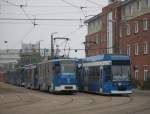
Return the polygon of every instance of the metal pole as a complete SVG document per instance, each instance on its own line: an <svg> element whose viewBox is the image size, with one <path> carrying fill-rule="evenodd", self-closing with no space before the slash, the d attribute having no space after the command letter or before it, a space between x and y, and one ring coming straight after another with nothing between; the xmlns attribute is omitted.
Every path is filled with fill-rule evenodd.
<svg viewBox="0 0 150 114"><path fill-rule="evenodd" d="M51 56L53 59L54 55L54 45L53 38L53 34L51 34Z"/></svg>

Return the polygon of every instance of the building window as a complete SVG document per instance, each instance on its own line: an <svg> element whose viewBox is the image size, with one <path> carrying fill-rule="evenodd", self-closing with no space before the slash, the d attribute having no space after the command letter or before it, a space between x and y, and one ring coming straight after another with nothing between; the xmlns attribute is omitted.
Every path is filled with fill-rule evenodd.
<svg viewBox="0 0 150 114"><path fill-rule="evenodd" d="M148 20L146 19L144 19L143 22L144 31L148 30Z"/></svg>
<svg viewBox="0 0 150 114"><path fill-rule="evenodd" d="M148 69L148 65L144 65L144 81L147 81L149 73Z"/></svg>
<svg viewBox="0 0 150 114"><path fill-rule="evenodd" d="M120 24L119 35L120 37L124 36L122 34L122 28Z"/></svg>
<svg viewBox="0 0 150 114"><path fill-rule="evenodd" d="M147 8L148 6L148 0L144 0L143 3L143 8Z"/></svg>
<svg viewBox="0 0 150 114"><path fill-rule="evenodd" d="M130 56L131 54L131 46L129 45L127 45L127 55Z"/></svg>
<svg viewBox="0 0 150 114"><path fill-rule="evenodd" d="M139 29L139 24L137 20L135 23L135 28L134 29L135 33L138 33Z"/></svg>
<svg viewBox="0 0 150 114"><path fill-rule="evenodd" d="M148 0L148 7L150 7L150 0Z"/></svg>
<svg viewBox="0 0 150 114"><path fill-rule="evenodd" d="M98 34L96 36L96 44L99 44L100 42L100 38Z"/></svg>
<svg viewBox="0 0 150 114"><path fill-rule="evenodd" d="M130 35L130 33L131 35L130 24L125 25L127 26L127 35Z"/></svg>
<svg viewBox="0 0 150 114"><path fill-rule="evenodd" d="M138 44L135 44L135 55L139 55L139 48Z"/></svg>
<svg viewBox="0 0 150 114"><path fill-rule="evenodd" d="M138 2L137 10L138 9L140 12L142 8L142 1L140 0L136 2Z"/></svg>
<svg viewBox="0 0 150 114"><path fill-rule="evenodd" d="M148 42L146 40L144 43L144 54L148 54Z"/></svg>
<svg viewBox="0 0 150 114"><path fill-rule="evenodd" d="M122 54L122 50L120 48L119 53Z"/></svg>
<svg viewBox="0 0 150 114"><path fill-rule="evenodd" d="M135 79L138 80L139 80L139 70L137 68L135 71Z"/></svg>

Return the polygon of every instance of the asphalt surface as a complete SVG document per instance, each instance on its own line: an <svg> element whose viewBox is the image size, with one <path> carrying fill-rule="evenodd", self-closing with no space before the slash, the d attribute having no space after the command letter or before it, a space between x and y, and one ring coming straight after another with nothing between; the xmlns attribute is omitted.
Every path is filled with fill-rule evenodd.
<svg viewBox="0 0 150 114"><path fill-rule="evenodd" d="M49 93L32 90L26 89L22 87L17 87L10 85L2 83L0 83L0 114L150 114L150 91L147 91L135 90L133 94L129 96L108 96L98 95L86 93L78 93L71 95L63 95L65 94L57 95L51 94Z"/></svg>

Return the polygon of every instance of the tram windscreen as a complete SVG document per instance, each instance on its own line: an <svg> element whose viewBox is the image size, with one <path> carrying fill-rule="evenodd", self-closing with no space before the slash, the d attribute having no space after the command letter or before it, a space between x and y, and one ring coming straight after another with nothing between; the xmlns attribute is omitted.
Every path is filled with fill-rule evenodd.
<svg viewBox="0 0 150 114"><path fill-rule="evenodd" d="M73 61L62 61L61 68L61 72L64 73L75 73L75 62Z"/></svg>
<svg viewBox="0 0 150 114"><path fill-rule="evenodd" d="M112 71L113 81L130 81L130 66L128 65L115 65L117 66L112 66Z"/></svg>

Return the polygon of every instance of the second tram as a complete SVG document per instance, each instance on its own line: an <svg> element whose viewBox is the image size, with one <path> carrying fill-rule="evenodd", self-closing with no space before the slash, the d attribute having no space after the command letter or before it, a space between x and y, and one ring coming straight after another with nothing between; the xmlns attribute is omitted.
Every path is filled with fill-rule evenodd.
<svg viewBox="0 0 150 114"><path fill-rule="evenodd" d="M78 66L78 82L79 90L82 91L97 93L108 94L131 94L132 92L131 76L130 67L130 59L128 56L120 55L114 55L107 54L103 55L99 55L85 58L85 59L80 60L80 64Z"/></svg>

